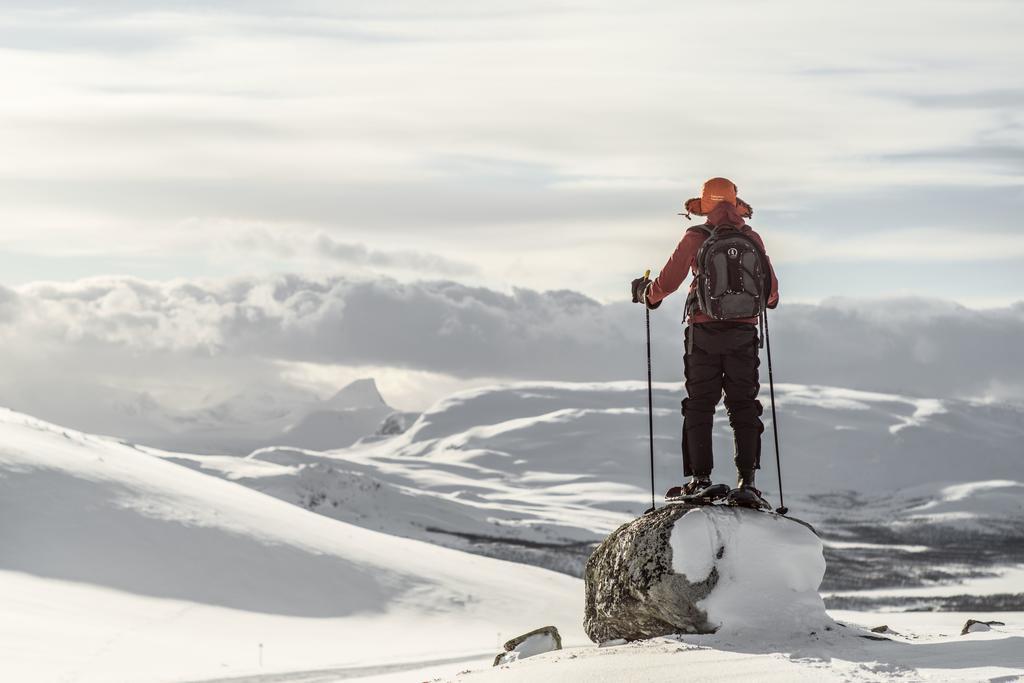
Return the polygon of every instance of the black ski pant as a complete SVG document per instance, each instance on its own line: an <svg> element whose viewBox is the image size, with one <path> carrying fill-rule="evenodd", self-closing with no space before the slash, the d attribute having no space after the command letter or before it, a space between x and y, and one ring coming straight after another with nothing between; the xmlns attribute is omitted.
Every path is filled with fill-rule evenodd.
<svg viewBox="0 0 1024 683"><path fill-rule="evenodd" d="M734 459L738 472L751 472L760 466L761 434L765 428L761 420L762 406L757 399L759 388L759 346L757 327L751 323L712 322L686 326L684 365L687 397L682 401L682 412L684 416L682 446L684 476L710 475L713 467L712 436L715 409L724 392L725 402L734 436Z"/></svg>

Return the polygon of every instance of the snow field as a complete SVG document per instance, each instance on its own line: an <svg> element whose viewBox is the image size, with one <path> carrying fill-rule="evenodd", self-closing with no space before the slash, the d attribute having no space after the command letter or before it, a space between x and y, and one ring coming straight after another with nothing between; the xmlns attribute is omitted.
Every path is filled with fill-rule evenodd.
<svg viewBox="0 0 1024 683"><path fill-rule="evenodd" d="M0 591L5 608L0 615L0 642L7 651L0 659L0 681L166 681L323 667L344 668L497 652L505 639L548 623L558 624L569 642L585 642L581 628L582 582L564 575L382 534L333 520L219 478L207 476L115 442L62 429L9 411L0 412ZM259 664L259 643L263 643L263 666Z"/></svg>
<svg viewBox="0 0 1024 683"><path fill-rule="evenodd" d="M146 451L231 480L336 519L383 532L580 575L591 545L650 505L647 453L646 382L573 383L527 382L476 389L449 396L425 412L404 434L329 452L284 448L264 448L243 459ZM1024 559L999 539L1020 539L1024 520L1019 444L1024 437L1024 416L1018 407L918 398L834 388L782 384L778 388L787 502L795 515L817 526L827 540L829 556L872 565L867 589L929 573L937 562L944 573L1003 571ZM655 384L656 496L680 479L679 437L681 384ZM951 533L962 547L968 537L986 553L994 542L1007 548L989 567L956 567L952 563L970 551L944 551ZM716 482L732 481L731 436L724 409L719 409L715 428ZM759 484L771 501L778 503L773 458L767 441ZM843 575L831 592L862 587L855 576ZM970 482L963 482L963 453L971 453ZM885 548L897 553L894 563L878 564ZM1009 593L1024 593L1022 583Z"/></svg>
<svg viewBox="0 0 1024 683"><path fill-rule="evenodd" d="M949 615L839 613L836 618L871 626L887 623L906 638L883 644L812 628L821 615L807 592L817 570L761 576L758 561L786 544L794 557L810 551L800 538L776 538L770 547L756 545L771 528L742 543L753 554L734 566L722 555L723 588L765 580L759 597L723 590L719 605L709 596L708 613L724 615L721 633L699 640L658 640L615 648L581 648L582 582L543 570L462 553L410 539L472 547L460 533L555 545L596 541L647 504L645 383L531 383L478 390L453 396L433 408L405 434L326 453L273 447L243 458L160 452L66 430L4 410L0 416L0 680L169 681L323 669L340 680L421 680L481 666L468 680L678 680L681 670L696 681L734 675L752 680L979 680L1024 675L1022 617L1014 613ZM785 422L787 485L797 492L843 488L877 492L874 499L851 498L843 519L878 526L948 525L996 540L1023 521L1018 444L1024 433L1020 411L1009 408L784 384L778 389ZM658 486L678 481L679 385L656 385ZM558 625L569 648L492 670L487 666L505 639L547 623ZM1006 592L1024 592L1018 571L941 590ZM766 627L757 637L727 624L751 600ZM682 526L673 543L687 544L703 533L709 547L729 528ZM957 637L967 617L1006 620L1008 627ZM723 410L716 428L716 453L730 452ZM925 554L927 539L891 549L902 554ZM790 506L812 515L815 502L796 493ZM697 576L710 568L681 559L680 571ZM729 458L720 457L716 480L730 480ZM971 482L963 482L962 454L971 452ZM872 550L873 539L853 539L849 547ZM761 480L769 494L773 473L768 462ZM793 613L781 606L779 586L785 586ZM797 624L804 632L770 628L777 623Z"/></svg>

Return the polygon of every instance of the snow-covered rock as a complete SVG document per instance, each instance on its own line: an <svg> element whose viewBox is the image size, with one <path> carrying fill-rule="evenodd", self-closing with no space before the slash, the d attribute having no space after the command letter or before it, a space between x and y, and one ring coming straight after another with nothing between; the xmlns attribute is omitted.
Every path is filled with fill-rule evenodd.
<svg viewBox="0 0 1024 683"><path fill-rule="evenodd" d="M374 434L366 437L366 440L379 440L380 437L387 437L396 436L407 431L420 415L418 412L396 411L384 418Z"/></svg>
<svg viewBox="0 0 1024 683"><path fill-rule="evenodd" d="M893 630L887 625L876 626L869 630L873 633L884 635L891 635L900 636L901 634Z"/></svg>
<svg viewBox="0 0 1024 683"><path fill-rule="evenodd" d="M498 666L541 654L562 649L561 637L556 627L552 626L544 626L509 640L504 645L504 652L498 654L494 661L494 666Z"/></svg>
<svg viewBox="0 0 1024 683"><path fill-rule="evenodd" d="M737 508L669 505L616 529L593 553L586 568L586 606L584 628L595 643L616 639L635 640L677 633L706 633L754 630L804 632L831 624L818 591L825 569L822 542L807 524L783 516Z"/></svg>
<svg viewBox="0 0 1024 683"><path fill-rule="evenodd" d="M961 632L961 635L966 635L970 633L991 631L993 626L1005 626L1005 623L1000 621L982 621L973 619L969 619L965 624Z"/></svg>

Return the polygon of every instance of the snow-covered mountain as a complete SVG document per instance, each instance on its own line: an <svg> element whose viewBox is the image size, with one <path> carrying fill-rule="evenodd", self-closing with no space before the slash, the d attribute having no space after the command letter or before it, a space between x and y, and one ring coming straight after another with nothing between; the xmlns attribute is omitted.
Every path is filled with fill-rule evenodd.
<svg viewBox="0 0 1024 683"><path fill-rule="evenodd" d="M249 391L210 402L200 401L196 407L187 411L166 409L145 394L132 401L121 401L117 412L124 419L111 424L103 433L116 434L132 442L181 451L243 455L267 446L288 446L320 450L346 447L381 430L397 431L394 425L409 422L410 414L397 412L386 403L372 378L364 378L351 383L327 399L318 399L299 389L281 393L280 388Z"/></svg>
<svg viewBox="0 0 1024 683"><path fill-rule="evenodd" d="M0 627L0 681L158 681L301 669L335 669L338 677L348 677L354 667L387 664L401 672L402 663L493 656L498 640L550 622L558 623L570 640L583 641L580 625L581 581L542 569L499 561L369 530L322 516L219 478L206 476L118 442L71 431L16 413L0 409Z"/></svg>
<svg viewBox="0 0 1024 683"><path fill-rule="evenodd" d="M288 426L279 434L266 440L268 444L320 450L339 448L350 445L362 437L372 435L382 427L384 419L395 411L385 403L373 379L362 379L351 383L330 398L311 408L307 408L295 423Z"/></svg>
<svg viewBox="0 0 1024 683"><path fill-rule="evenodd" d="M258 451L245 459L164 455L338 519L399 535L549 567L578 575L593 543L650 504L645 383L520 383L455 394L426 411L404 434L325 453L279 448ZM794 514L815 523L826 538L830 564L825 586L849 602L848 591L956 581L1024 562L1024 486L1020 443L1024 443L1024 409L1018 406L929 399L801 385L780 385L777 390L786 500ZM657 498L681 477L679 446L681 386L659 383L655 389ZM732 479L731 436L724 410L720 410L715 433L716 479ZM768 419L760 484L777 503L776 471ZM1024 584L982 603L1024 607ZM959 589L952 585L946 598L955 599Z"/></svg>

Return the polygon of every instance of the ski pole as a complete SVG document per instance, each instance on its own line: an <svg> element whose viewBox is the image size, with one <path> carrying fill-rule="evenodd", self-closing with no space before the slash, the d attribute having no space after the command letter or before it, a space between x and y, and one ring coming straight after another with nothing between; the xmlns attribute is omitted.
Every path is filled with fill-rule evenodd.
<svg viewBox="0 0 1024 683"><path fill-rule="evenodd" d="M776 509L776 513L784 515L788 513L788 509L784 504L780 454L774 388L770 338L767 319L767 307L762 314L763 319L768 366L770 391L772 414L772 424L778 477L780 500L780 507Z"/></svg>
<svg viewBox="0 0 1024 683"><path fill-rule="evenodd" d="M656 510L655 495L654 464L653 417L653 401L651 355L650 310L647 304L647 289L645 288L643 296L643 302L645 313L647 368L648 400L649 433L650 459L651 497L652 504L645 514ZM650 271L649 269L644 272L644 280L649 279Z"/></svg>

